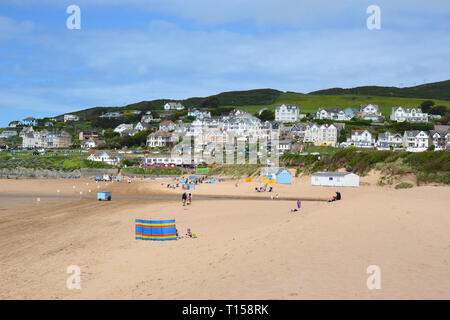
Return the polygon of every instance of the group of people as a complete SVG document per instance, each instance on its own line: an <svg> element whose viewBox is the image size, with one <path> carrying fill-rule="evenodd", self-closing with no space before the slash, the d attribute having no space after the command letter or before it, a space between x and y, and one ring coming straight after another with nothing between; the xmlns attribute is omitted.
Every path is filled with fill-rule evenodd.
<svg viewBox="0 0 450 320"><path fill-rule="evenodd" d="M335 191L336 195L332 197L333 198L327 201L330 202L341 200L341 193L337 190Z"/></svg>
<svg viewBox="0 0 450 320"><path fill-rule="evenodd" d="M178 239L183 238L197 238L197 235L192 233L190 228L188 228L184 236L180 236L177 228L176 231L176 236Z"/></svg>
<svg viewBox="0 0 450 320"><path fill-rule="evenodd" d="M184 207L187 203L187 205L191 205L192 201L192 195L191 193L187 194L185 191L182 196L182 203Z"/></svg>
<svg viewBox="0 0 450 320"><path fill-rule="evenodd" d="M267 185L262 185L264 186L259 187L261 188L255 187L255 191L258 192L264 192L269 191L267 192L272 192L273 190L273 189L271 185L267 191Z"/></svg>

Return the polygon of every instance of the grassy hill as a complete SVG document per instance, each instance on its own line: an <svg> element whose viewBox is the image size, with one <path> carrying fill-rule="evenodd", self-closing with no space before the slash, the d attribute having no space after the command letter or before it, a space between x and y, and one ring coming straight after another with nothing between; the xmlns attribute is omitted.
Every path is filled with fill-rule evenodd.
<svg viewBox="0 0 450 320"><path fill-rule="evenodd" d="M437 82L417 86L401 88L393 87L367 86L346 89L340 88L335 88L311 92L312 95L354 95L398 97L413 98L431 99L450 100L450 80Z"/></svg>
<svg viewBox="0 0 450 320"><path fill-rule="evenodd" d="M385 87L360 87L348 89L337 88L318 91L307 94L292 92L283 92L272 89L262 89L225 92L209 97L194 97L182 100L177 100L187 107L200 107L203 101L212 97L217 98L220 107L234 107L247 110L254 114L264 106L274 111L276 104L298 104L302 113L311 113L322 107L357 108L361 105L370 103L379 105L383 114L388 117L392 108L396 106L411 107L419 107L424 100L433 100L436 105L443 105L450 109L450 80L407 88ZM97 107L87 109L72 113L80 116L82 121L92 121L104 112L135 110L147 111L152 110L162 110L165 103L176 100L164 99L144 101L120 107Z"/></svg>
<svg viewBox="0 0 450 320"><path fill-rule="evenodd" d="M394 97L379 96L363 95L354 95L350 94L346 95L319 95L295 93L282 93L272 105L264 106L273 111L277 104L298 104L302 113L309 113L316 112L319 107L330 107L345 108L350 107L358 109L360 105L367 104L377 104L384 116L389 116L393 107L397 106L410 107L418 107L426 99ZM253 114L263 107L259 105L253 105L240 108L248 111ZM443 105L450 109L450 101L432 99L436 105Z"/></svg>

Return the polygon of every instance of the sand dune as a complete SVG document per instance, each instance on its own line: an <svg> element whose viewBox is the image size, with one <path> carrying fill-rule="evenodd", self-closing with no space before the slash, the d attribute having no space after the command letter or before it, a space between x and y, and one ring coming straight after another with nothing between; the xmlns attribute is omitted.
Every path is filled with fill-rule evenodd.
<svg viewBox="0 0 450 320"><path fill-rule="evenodd" d="M260 182L246 183L241 180L236 188L233 181L215 184L202 184L193 191L194 201L192 207L183 207L178 200L127 199L114 196L141 196L160 195L180 197L181 189L171 190L166 187L172 180L164 179L108 184L84 180L1 180L0 186L0 222L1 299L281 299L450 299L450 224L448 186L427 186L404 190L378 187L369 177L361 188L340 188L344 198L341 202L304 201L300 214L290 214L290 209L295 207L295 201L269 200L268 193L257 194L254 189ZM163 219L175 218L180 233L190 228L200 236L196 239L184 239L164 242L138 241L134 239L134 218ZM285 198L307 198L328 199L335 189L311 187L306 177L296 179L293 185L274 186L274 192ZM382 289L367 290L368 265L379 265L382 273ZM81 269L81 290L67 290L68 265L78 265ZM261 200L196 200L203 196L261 197ZM99 202L92 198L98 190L113 190L112 202Z"/></svg>

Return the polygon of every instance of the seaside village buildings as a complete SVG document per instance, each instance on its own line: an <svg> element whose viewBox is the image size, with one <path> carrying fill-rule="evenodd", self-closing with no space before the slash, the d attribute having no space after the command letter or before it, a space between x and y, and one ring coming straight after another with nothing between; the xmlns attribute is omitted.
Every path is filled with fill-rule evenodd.
<svg viewBox="0 0 450 320"><path fill-rule="evenodd" d="M301 151L307 143L316 146L369 148L381 150L403 150L415 152L426 151L432 144L435 150L450 150L450 126L435 126L434 130L428 131L411 130L400 133L379 130L385 119L376 104L361 105L359 109L349 108L320 108L311 116L315 119L326 120L324 124L319 124L312 121L300 121L305 115L300 113L299 105L282 104L275 106L275 121L263 121L246 111L234 109L226 115L212 117L210 111L191 108L186 111L186 115L195 118L192 122L179 120L163 120L154 118L156 113L149 111L142 115L141 119L137 124L123 123L117 126L113 131L123 136L132 136L143 130L157 130L147 136L146 145L150 148L168 148L181 155L187 142L194 153L211 156L219 152L230 154L235 152L248 153L250 149L259 146L258 153L264 151L280 154ZM0 132L0 139L4 141L15 137L19 131L18 127L22 127L19 135L23 140L22 147L27 148L68 148L72 143L71 135L62 131L51 132L46 130L34 131L33 126L37 126L38 121L34 118L30 117L20 121L10 121L8 128ZM393 107L389 120L398 122L429 123L429 115L413 108ZM94 149L104 146L106 142L100 133L91 132L87 133L80 132L78 141L83 149ZM342 121L349 121L354 118L374 121L374 128L365 123L364 129L356 129L354 124L345 137L339 137L346 124ZM186 108L179 102L169 102L163 106L168 115ZM98 117L110 119L117 119L125 116L119 112L107 112ZM79 116L69 114L64 116L64 122L79 121ZM51 128L57 123L57 119L49 119L54 122L40 123L46 128ZM129 112L140 115L143 111ZM260 114L269 108L262 108Z"/></svg>
<svg viewBox="0 0 450 320"><path fill-rule="evenodd" d="M275 111L275 121L284 122L295 122L299 120L300 116L299 109L297 105L286 105L282 104L284 105L277 105Z"/></svg>
<svg viewBox="0 0 450 320"><path fill-rule="evenodd" d="M401 122L405 121L412 122L422 122L424 123L428 122L428 115L427 113L423 113L420 109L416 109L414 108L410 109L399 107L394 107L393 106L392 111L390 118L393 121Z"/></svg>
<svg viewBox="0 0 450 320"><path fill-rule="evenodd" d="M347 139L347 142L351 145L356 147L365 148L370 147L368 148L373 148L375 145L375 139L372 135L370 131L366 130L353 130L352 129L350 138Z"/></svg>
<svg viewBox="0 0 450 320"><path fill-rule="evenodd" d="M328 125L329 124L324 125L310 124L306 129L304 136L304 142L312 142L316 146L332 146L336 148L339 134L338 128L334 124Z"/></svg>
<svg viewBox="0 0 450 320"><path fill-rule="evenodd" d="M23 139L22 144L23 148L65 148L69 147L72 143L72 136L64 131L50 132L46 130L40 131L35 131L30 127L28 127L32 129L24 128L20 135Z"/></svg>

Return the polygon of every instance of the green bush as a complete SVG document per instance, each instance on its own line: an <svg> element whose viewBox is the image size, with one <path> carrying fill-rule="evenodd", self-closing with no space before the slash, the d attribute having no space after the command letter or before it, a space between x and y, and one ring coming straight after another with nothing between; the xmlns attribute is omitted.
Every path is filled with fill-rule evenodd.
<svg viewBox="0 0 450 320"><path fill-rule="evenodd" d="M412 184L404 182L400 183L395 186L395 189L403 189L412 188L413 186Z"/></svg>

